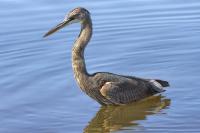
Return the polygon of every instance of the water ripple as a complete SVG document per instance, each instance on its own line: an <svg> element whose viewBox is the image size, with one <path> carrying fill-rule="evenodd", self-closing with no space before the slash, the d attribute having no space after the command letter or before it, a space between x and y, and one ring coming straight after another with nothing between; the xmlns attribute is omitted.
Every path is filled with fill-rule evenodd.
<svg viewBox="0 0 200 133"><path fill-rule="evenodd" d="M2 0L0 3L1 10L0 14L1 18L0 24L1 28L0 35L0 67L1 71L0 76L1 97L0 110L0 132L67 132L90 132L109 131L130 132L134 131L143 132L151 132L200 131L199 125L200 123L198 115L199 109L199 73L200 41L199 37L200 33L200 2L196 0L187 1L185 0L153 0L101 1L94 1L90 0L87 2L79 0L72 2L65 0L56 2L52 0L30 1L21 0L17 1L11 0ZM80 25L76 24L67 27L51 37L44 39L42 37L47 31L61 21L68 11L78 6L83 6L90 10L92 16L94 31L93 37L85 53L88 72L105 71L133 75L150 78L161 78L170 81L171 87L162 95L167 98L159 97L160 100L152 101L134 106L115 108L103 108L99 109L99 105L84 95L78 88L74 79L71 64L71 49L74 41L79 33ZM117 122L112 120L121 117ZM139 112L143 112L137 116L133 116ZM124 113L125 111L127 115L120 115Z"/></svg>

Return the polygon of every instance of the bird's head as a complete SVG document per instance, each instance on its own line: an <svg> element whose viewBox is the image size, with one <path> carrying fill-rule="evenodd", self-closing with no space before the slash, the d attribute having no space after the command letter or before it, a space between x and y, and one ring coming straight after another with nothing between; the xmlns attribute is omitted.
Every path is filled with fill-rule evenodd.
<svg viewBox="0 0 200 133"><path fill-rule="evenodd" d="M83 22L90 17L90 14L88 10L84 8L80 7L79 7L77 8L76 8L69 12L69 14L67 14L63 21L59 24L53 28L44 35L44 37L46 37L54 33L60 29L64 27L73 23L81 22L81 23Z"/></svg>

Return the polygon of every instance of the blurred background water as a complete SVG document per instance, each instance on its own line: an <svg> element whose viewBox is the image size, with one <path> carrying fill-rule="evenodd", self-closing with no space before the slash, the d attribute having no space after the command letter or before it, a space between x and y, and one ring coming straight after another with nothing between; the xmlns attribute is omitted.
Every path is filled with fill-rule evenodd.
<svg viewBox="0 0 200 133"><path fill-rule="evenodd" d="M173 132L177 131L190 132L196 132L200 131L200 97L199 80L200 64L199 60L200 56L200 0L130 0L122 1L110 0L94 1L90 0L84 1L78 0L74 1L64 0L60 1L48 0L33 1L29 0L1 0L0 5L0 71L0 133L20 133L24 132L47 133L103 133L116 132L120 133L139 132ZM81 6L86 8L91 12L93 23L94 32L93 37L85 52L87 67L89 72L104 71L127 75L133 75L148 78L157 78L168 80L172 86L160 96L155 96L141 102L126 106L118 107L102 107L94 101L81 92L74 79L71 64L71 52L72 44L79 33L80 25L76 24L67 27L51 37L43 39L42 36L51 28L63 19L66 13L77 6Z"/></svg>

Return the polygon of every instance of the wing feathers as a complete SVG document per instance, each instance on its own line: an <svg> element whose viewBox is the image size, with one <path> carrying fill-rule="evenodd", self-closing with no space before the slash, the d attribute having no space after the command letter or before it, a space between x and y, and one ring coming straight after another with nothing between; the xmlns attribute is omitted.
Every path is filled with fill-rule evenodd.
<svg viewBox="0 0 200 133"><path fill-rule="evenodd" d="M165 91L160 83L155 80L151 80L149 81L137 81L137 84L134 83L134 84L129 81L117 82L106 82L102 87L100 90L100 92L104 97L110 101L115 104L124 104L132 102L137 101L151 95Z"/></svg>
<svg viewBox="0 0 200 133"><path fill-rule="evenodd" d="M135 101L136 101L145 97L148 95L144 88L146 87L141 88L137 86L134 86L129 83L112 82L106 82L100 90L100 93L106 98L110 101L115 104L124 104L129 103Z"/></svg>

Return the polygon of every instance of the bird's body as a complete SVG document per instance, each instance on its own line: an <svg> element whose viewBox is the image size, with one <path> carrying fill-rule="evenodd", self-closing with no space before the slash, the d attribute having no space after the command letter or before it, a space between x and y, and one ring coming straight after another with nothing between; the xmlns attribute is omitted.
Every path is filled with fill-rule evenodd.
<svg viewBox="0 0 200 133"><path fill-rule="evenodd" d="M64 21L60 24L48 32L45 36L47 36L53 33L64 26L73 22L81 22L81 31L77 39L74 44L72 54L72 65L74 72L75 78L78 84L83 91L88 95L99 103L103 105L117 105L126 104L140 100L144 98L164 91L163 87L169 86L167 81L148 79L144 79L131 76L124 76L106 72L98 72L90 75L87 71L84 58L84 50L90 39L92 35L92 22L90 17L90 13L85 9L79 7L72 10Z"/></svg>

